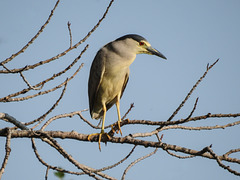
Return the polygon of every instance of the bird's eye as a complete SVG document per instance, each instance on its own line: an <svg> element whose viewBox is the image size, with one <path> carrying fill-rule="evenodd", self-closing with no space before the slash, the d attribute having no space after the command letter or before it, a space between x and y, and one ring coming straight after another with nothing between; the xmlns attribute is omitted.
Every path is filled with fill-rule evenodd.
<svg viewBox="0 0 240 180"><path fill-rule="evenodd" d="M141 46L145 44L144 42L139 42L140 47Z"/></svg>

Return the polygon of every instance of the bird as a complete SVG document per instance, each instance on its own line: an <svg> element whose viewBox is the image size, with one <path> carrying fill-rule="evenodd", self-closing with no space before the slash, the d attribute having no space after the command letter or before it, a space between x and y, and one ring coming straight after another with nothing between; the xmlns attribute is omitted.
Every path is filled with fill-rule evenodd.
<svg viewBox="0 0 240 180"><path fill-rule="evenodd" d="M90 70L88 84L88 93L90 114L92 119L102 119L101 133L95 133L88 135L88 140L90 141L91 136L97 135L99 136L98 143L100 152L101 150L101 144L100 146L101 139L104 134L110 139L109 135L104 132L104 126L106 113L115 103L117 110L118 120L117 122L119 130L122 136L122 133L120 125L121 121L120 108L120 100L123 94L129 79L129 74L130 72L129 67L135 59L137 54L144 54L155 55L166 60L168 59L165 56L157 50L153 48L149 42L143 37L139 35L135 34L128 34L108 43L101 48L97 53L92 63Z"/></svg>

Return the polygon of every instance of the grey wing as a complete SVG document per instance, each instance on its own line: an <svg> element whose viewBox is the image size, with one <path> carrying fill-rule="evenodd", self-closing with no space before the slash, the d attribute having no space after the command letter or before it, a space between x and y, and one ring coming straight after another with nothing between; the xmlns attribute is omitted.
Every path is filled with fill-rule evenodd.
<svg viewBox="0 0 240 180"><path fill-rule="evenodd" d="M92 111L94 106L95 100L99 88L100 82L101 84L102 77L104 73L105 69L104 63L105 63L102 51L100 50L99 50L94 59L92 63L89 76L88 87L89 106L90 110L90 114L92 114Z"/></svg>
<svg viewBox="0 0 240 180"><path fill-rule="evenodd" d="M123 94L128 82L129 78L129 69L125 76L125 80L123 85L121 93L121 98Z"/></svg>

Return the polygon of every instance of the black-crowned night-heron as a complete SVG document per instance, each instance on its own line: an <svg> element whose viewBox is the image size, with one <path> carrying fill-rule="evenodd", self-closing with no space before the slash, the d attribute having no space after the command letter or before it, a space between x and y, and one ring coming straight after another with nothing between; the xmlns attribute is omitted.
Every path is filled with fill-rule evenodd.
<svg viewBox="0 0 240 180"><path fill-rule="evenodd" d="M107 44L100 49L97 53L92 63L89 77L88 86L88 90L90 113L92 118L97 119L102 118L102 127L100 133L90 134L88 137L89 141L91 136L95 135L99 135L99 149L101 150L100 144L102 135L105 134L104 127L106 112L109 109L116 103L118 118L118 127L121 134L122 135L120 124L121 120L120 111L120 99L122 96L128 81L129 77L129 67L135 59L137 54L146 54L155 55L165 59L167 58L157 50L151 47L150 43L146 39L141 36L134 34L130 34L119 38Z"/></svg>

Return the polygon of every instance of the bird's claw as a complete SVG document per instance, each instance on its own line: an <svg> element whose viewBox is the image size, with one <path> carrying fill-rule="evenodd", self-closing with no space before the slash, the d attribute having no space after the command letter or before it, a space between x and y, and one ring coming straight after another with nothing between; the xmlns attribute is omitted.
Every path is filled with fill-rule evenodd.
<svg viewBox="0 0 240 180"><path fill-rule="evenodd" d="M114 134L115 132L114 127L115 126L111 125L111 129Z"/></svg>
<svg viewBox="0 0 240 180"><path fill-rule="evenodd" d="M101 147L100 143L101 141L102 135L106 135L107 138L110 139L112 138L107 134L109 133L107 133L102 130L100 133L97 133L89 134L87 138L89 142L90 141L92 140L90 139L93 135L94 136L98 135L99 137L98 143L99 147L100 152L101 151Z"/></svg>

